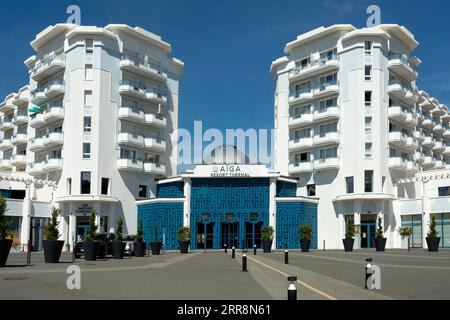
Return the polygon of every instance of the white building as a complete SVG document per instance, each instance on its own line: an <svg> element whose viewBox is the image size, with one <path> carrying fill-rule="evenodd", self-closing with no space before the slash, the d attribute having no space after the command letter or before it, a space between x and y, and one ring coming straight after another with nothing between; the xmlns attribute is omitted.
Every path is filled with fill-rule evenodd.
<svg viewBox="0 0 450 320"><path fill-rule="evenodd" d="M39 218L48 217L52 206L59 207L63 213L60 225L62 238L70 244L76 236L85 232L90 209L96 210L99 231L113 231L118 217L125 219L125 233L136 233L137 211L135 201L153 196L156 189L155 178L176 176L177 172L177 150L173 131L178 128L179 79L184 69L184 63L171 56L171 46L160 37L139 27L133 28L126 25L109 25L103 28L68 24L58 24L42 30L30 44L37 54L24 61L30 73L30 83L16 94L10 94L0 106L1 118L1 137L0 188L5 193L13 193L20 200L8 200L9 215L15 215L21 242L25 246L28 241L30 218L34 227L33 242L38 247L43 222Z"/></svg>
<svg viewBox="0 0 450 320"><path fill-rule="evenodd" d="M449 196L450 176L450 114L447 107L418 88L416 84L420 60L411 53L419 44L406 28L398 25L382 25L372 28L357 29L351 25L334 25L327 28L321 27L299 36L284 47L285 56L271 63L271 72L276 81L275 102L275 168L283 175L298 178L298 196L314 196L320 198L318 210L318 244L320 249L325 244L327 248L342 248L347 223L352 222L360 227L360 236L356 245L369 249L376 230L376 216L383 216L388 249L402 247L402 242L398 230L401 226L413 226L412 246L426 247L425 239L431 214L436 215L443 247L450 247L450 200Z"/></svg>

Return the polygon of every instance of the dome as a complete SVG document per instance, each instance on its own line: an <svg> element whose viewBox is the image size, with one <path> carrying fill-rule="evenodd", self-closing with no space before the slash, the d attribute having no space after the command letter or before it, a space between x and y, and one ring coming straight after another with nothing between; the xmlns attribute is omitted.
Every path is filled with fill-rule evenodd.
<svg viewBox="0 0 450 320"><path fill-rule="evenodd" d="M212 152L204 157L203 162L206 164L233 164L242 165L249 164L249 160L247 155L243 152L237 149L237 147L233 145L229 145L223 144L225 145L220 145L213 149Z"/></svg>

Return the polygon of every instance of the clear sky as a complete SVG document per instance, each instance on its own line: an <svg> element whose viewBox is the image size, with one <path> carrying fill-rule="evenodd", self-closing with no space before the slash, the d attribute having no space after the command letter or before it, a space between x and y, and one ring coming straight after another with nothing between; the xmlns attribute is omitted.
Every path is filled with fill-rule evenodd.
<svg viewBox="0 0 450 320"><path fill-rule="evenodd" d="M172 44L173 54L185 62L185 74L181 80L180 115L180 127L191 129L195 120L203 120L203 128L273 128L273 103L274 82L269 72L270 62L283 55L284 45L298 35L320 26L327 26L338 23L349 23L359 27L364 27L367 17L365 10L370 3L380 5L382 12L382 23L396 23L406 26L421 44L415 53L424 62L420 69L419 86L446 104L450 104L450 2L438 0L418 1L361 1L321 0L310 1L270 0L166 0L162 1L140 0L39 1L30 0L26 1L0 1L0 36L2 40L0 55L0 99L27 83L27 72L23 61L34 53L29 44L36 34L49 25L67 21L66 9L69 4L78 4L82 11L82 24L102 26L112 23L122 23L145 28L161 36L166 41Z"/></svg>

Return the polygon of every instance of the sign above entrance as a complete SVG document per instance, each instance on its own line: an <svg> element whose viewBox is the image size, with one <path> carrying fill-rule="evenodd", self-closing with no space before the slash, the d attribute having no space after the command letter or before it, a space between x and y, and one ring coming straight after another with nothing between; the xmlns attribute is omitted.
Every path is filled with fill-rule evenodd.
<svg viewBox="0 0 450 320"><path fill-rule="evenodd" d="M81 206L77 208L76 213L82 214L86 214L90 212L93 208L93 207L88 204L82 204Z"/></svg>
<svg viewBox="0 0 450 320"><path fill-rule="evenodd" d="M194 172L188 172L182 176L197 178L232 178L271 177L276 177L280 175L269 171L265 165L247 165L225 164L217 164L215 165L197 165L193 171Z"/></svg>

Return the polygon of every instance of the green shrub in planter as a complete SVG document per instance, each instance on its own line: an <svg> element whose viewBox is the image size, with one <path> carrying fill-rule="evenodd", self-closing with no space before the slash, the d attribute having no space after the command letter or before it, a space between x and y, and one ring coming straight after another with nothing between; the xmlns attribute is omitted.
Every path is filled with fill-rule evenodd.
<svg viewBox="0 0 450 320"><path fill-rule="evenodd" d="M353 251L354 243L354 238L357 234L357 229L355 225L353 223L349 223L347 227L347 230L345 235L345 239L343 239L344 248L346 252L351 252Z"/></svg>
<svg viewBox="0 0 450 320"><path fill-rule="evenodd" d="M85 260L88 261L95 261L97 258L98 251L100 243L98 241L94 241L96 233L98 227L95 223L96 218L96 214L95 210L91 210L90 212L88 233L83 243Z"/></svg>
<svg viewBox="0 0 450 320"><path fill-rule="evenodd" d="M153 255L159 255L162 246L162 242L159 239L158 225L156 224L155 223L154 230L154 240L150 243L152 254Z"/></svg>
<svg viewBox="0 0 450 320"><path fill-rule="evenodd" d="M191 231L189 227L187 227L181 226L178 230L177 232L180 249L180 251L182 254L186 254L188 253L191 237Z"/></svg>
<svg viewBox="0 0 450 320"><path fill-rule="evenodd" d="M112 254L115 260L116 259L123 259L125 251L125 247L126 245L123 241L123 223L124 223L122 219L117 220L117 226L116 230L115 235L116 236L114 241L112 244Z"/></svg>
<svg viewBox="0 0 450 320"><path fill-rule="evenodd" d="M11 220L5 217L5 213L7 210L7 203L0 192L0 267L4 267L8 258L11 247L13 242L11 239L6 239L9 235L9 228L11 224Z"/></svg>
<svg viewBox="0 0 450 320"><path fill-rule="evenodd" d="M143 226L142 217L141 217L138 224L136 241L134 243L134 255L137 257L142 257L145 255L146 249L146 244L143 239Z"/></svg>
<svg viewBox="0 0 450 320"><path fill-rule="evenodd" d="M376 251L380 252L384 252L387 240L388 239L384 238L383 224L383 222L381 215L378 219L378 223L377 230L376 238L374 239L376 250Z"/></svg>
<svg viewBox="0 0 450 320"><path fill-rule="evenodd" d="M261 232L263 251L265 253L270 253L271 251L272 246L273 242L273 238L274 230L272 226L264 226L261 228Z"/></svg>
<svg viewBox="0 0 450 320"><path fill-rule="evenodd" d="M427 234L427 238L426 239L429 252L438 252L441 238L439 237L438 236L439 232L437 231L436 224L436 218L433 214L431 217L431 221L429 225L429 230Z"/></svg>
<svg viewBox="0 0 450 320"><path fill-rule="evenodd" d="M299 230L300 236L300 240L301 248L302 252L309 252L312 238L312 234L313 230L312 225L311 225L307 224L309 225L304 225L300 226Z"/></svg>
<svg viewBox="0 0 450 320"><path fill-rule="evenodd" d="M60 236L58 228L59 224L58 219L61 213L60 209L53 207L51 212L51 216L48 222L44 228L44 239L43 243L44 255L45 263L58 263L59 261L64 244L64 241L58 240Z"/></svg>

